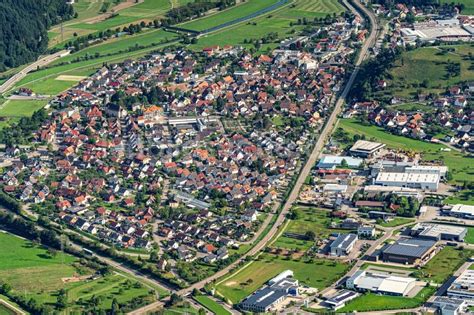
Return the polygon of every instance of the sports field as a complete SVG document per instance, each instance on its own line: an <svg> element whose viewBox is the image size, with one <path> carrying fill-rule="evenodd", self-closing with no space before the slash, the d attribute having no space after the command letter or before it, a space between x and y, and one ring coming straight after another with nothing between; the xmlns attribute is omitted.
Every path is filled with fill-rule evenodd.
<svg viewBox="0 0 474 315"><path fill-rule="evenodd" d="M473 47L469 44L455 45L435 47L425 47L403 53L389 73L394 77L388 83L389 88L385 92L400 97L414 97L421 83L425 82L428 88L423 88L424 93L428 93L432 92L437 93L444 92L447 87L457 84L463 81L469 81L474 80L474 70L472 61L469 60L469 52L472 53ZM449 63L455 63L460 65L460 75L450 76L447 71ZM447 52L446 49L453 49L454 51Z"/></svg>
<svg viewBox="0 0 474 315"><path fill-rule="evenodd" d="M8 100L0 106L0 117L29 117L36 111L42 108L47 104L48 100Z"/></svg>
<svg viewBox="0 0 474 315"><path fill-rule="evenodd" d="M386 144L390 148L406 150L417 152L421 152L423 160L428 161L438 160L444 162L449 168L454 180L459 182L470 181L474 181L474 158L465 155L459 152L453 150L448 152L440 151L444 147L443 145L431 143L396 135L391 134L379 127L371 125L363 125L353 119L340 119L339 126L349 133L351 137L356 134L366 136L367 140L375 140Z"/></svg>
<svg viewBox="0 0 474 315"><path fill-rule="evenodd" d="M98 276L92 280L86 280L96 271L80 264L78 258L59 252L52 256L45 248L34 244L29 241L10 234L0 233L0 279L11 285L15 294L21 294L29 298L33 298L37 303L53 305L57 299L56 294L59 289L67 290L68 304L67 313L80 312L93 295L100 297L100 307L104 309L110 309L112 301L115 297L119 303L126 303L137 297L150 301L154 301L154 294L150 294L151 289L126 276L116 273L103 277Z"/></svg>
<svg viewBox="0 0 474 315"><path fill-rule="evenodd" d="M270 254L261 254L259 258L246 267L240 269L232 275L218 282L216 288L218 292L233 303L237 303L260 287L269 280L285 270L292 270L296 278L303 284L320 289L328 286L342 276L345 272L347 268L346 264L333 261L318 259L313 262L306 262L302 260L289 260Z"/></svg>

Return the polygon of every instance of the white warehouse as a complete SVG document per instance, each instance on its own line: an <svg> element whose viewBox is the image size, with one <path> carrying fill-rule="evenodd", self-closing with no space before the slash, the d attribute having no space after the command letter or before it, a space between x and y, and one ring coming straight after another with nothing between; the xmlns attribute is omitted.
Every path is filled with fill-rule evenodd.
<svg viewBox="0 0 474 315"><path fill-rule="evenodd" d="M426 190L432 191L436 191L438 189L440 180L440 175L435 173L408 173L386 172L380 172L374 180L374 184L384 186L405 187Z"/></svg>

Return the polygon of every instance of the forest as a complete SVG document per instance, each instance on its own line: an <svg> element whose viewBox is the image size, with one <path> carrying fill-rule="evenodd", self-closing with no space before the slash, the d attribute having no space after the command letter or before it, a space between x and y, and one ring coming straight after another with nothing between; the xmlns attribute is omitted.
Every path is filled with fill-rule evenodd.
<svg viewBox="0 0 474 315"><path fill-rule="evenodd" d="M30 62L46 51L48 44L47 29L53 25L58 23L62 20L67 20L73 17L74 11L71 5L67 4L65 0L1 0L0 5L0 71Z"/></svg>

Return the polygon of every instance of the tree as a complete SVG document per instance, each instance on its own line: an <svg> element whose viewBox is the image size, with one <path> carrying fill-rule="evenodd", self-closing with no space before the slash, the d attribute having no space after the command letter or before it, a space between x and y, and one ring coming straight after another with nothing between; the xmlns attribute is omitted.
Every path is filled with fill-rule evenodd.
<svg viewBox="0 0 474 315"><path fill-rule="evenodd" d="M316 235L315 232L311 231L307 231L305 234L305 236L307 239L312 241L316 239Z"/></svg>
<svg viewBox="0 0 474 315"><path fill-rule="evenodd" d="M67 306L67 293L64 289L60 289L58 293L57 299L56 306L59 310L62 310L66 308Z"/></svg>
<svg viewBox="0 0 474 315"><path fill-rule="evenodd" d="M119 314L120 312L120 306L116 298L114 298L112 302L111 310L111 314L114 315Z"/></svg>

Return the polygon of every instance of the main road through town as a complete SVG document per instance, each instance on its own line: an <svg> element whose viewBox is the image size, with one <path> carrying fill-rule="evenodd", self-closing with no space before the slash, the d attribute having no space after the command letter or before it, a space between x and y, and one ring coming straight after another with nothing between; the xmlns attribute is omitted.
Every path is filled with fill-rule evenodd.
<svg viewBox="0 0 474 315"><path fill-rule="evenodd" d="M359 2L359 0L352 1L359 9L363 11L370 21L370 31L369 36L361 48L354 69L343 90L335 104L333 111L327 121L308 159L302 169L293 188L284 204L282 209L273 225L266 235L248 252L236 261L213 275L178 292L180 294L189 294L194 288L199 289L203 287L208 283L226 275L247 257L254 255L261 251L276 234L280 226L284 221L288 212L296 201L302 186L306 178L319 157L324 147L326 140L332 133L339 114L341 113L344 102L358 74L360 64L365 60L370 48L374 46L377 38L376 32L378 27L377 21L374 15ZM349 9L357 15L356 9L346 0L343 1Z"/></svg>

